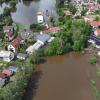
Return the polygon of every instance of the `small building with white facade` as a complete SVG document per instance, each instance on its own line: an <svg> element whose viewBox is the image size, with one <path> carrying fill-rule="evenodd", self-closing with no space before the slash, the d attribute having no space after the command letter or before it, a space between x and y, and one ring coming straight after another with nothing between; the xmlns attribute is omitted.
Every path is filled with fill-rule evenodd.
<svg viewBox="0 0 100 100"><path fill-rule="evenodd" d="M36 43L30 46L26 49L26 51L28 54L32 54L37 50L43 46L40 42L36 42Z"/></svg>
<svg viewBox="0 0 100 100"><path fill-rule="evenodd" d="M17 56L18 59L24 60L28 58L28 54L18 53Z"/></svg>
<svg viewBox="0 0 100 100"><path fill-rule="evenodd" d="M20 37L18 37L14 39L8 46L8 50L13 52L16 53L18 49L19 48L22 41L22 38Z"/></svg>
<svg viewBox="0 0 100 100"><path fill-rule="evenodd" d="M14 38L14 33L12 32L7 32L5 36L5 38L9 41L13 40Z"/></svg>
<svg viewBox="0 0 100 100"><path fill-rule="evenodd" d="M37 15L37 23L43 23L44 21L44 19L43 12L38 12Z"/></svg>
<svg viewBox="0 0 100 100"><path fill-rule="evenodd" d="M14 31L14 27L12 26L3 26L4 33L9 32L13 32Z"/></svg>
<svg viewBox="0 0 100 100"><path fill-rule="evenodd" d="M14 59L14 53L10 51L0 51L0 60L5 60L3 61L9 62Z"/></svg>

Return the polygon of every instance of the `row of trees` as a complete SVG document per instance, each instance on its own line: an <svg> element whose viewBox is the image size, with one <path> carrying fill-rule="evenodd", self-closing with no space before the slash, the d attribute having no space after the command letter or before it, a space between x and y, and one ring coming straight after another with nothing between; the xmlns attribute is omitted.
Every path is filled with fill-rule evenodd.
<svg viewBox="0 0 100 100"><path fill-rule="evenodd" d="M61 26L61 31L57 34L55 38L52 42L52 43L49 44L47 48L39 50L38 53L39 56L56 55L60 55L69 51L83 51L84 49L87 45L87 41L91 32L92 28L86 23L85 24L84 20L80 19L74 19L70 16L67 17L62 14L62 17L61 14L58 21L59 26Z"/></svg>

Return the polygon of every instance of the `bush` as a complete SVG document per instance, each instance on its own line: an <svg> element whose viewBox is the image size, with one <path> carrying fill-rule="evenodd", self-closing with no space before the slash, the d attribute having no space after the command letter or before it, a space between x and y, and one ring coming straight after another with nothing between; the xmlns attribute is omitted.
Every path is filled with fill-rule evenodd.
<svg viewBox="0 0 100 100"><path fill-rule="evenodd" d="M96 75L98 75L96 76L100 78L100 70L98 71L97 71Z"/></svg>
<svg viewBox="0 0 100 100"><path fill-rule="evenodd" d="M90 60L90 64L96 64L97 60L97 57L95 55L91 57Z"/></svg>
<svg viewBox="0 0 100 100"><path fill-rule="evenodd" d="M38 64L39 58L38 54L33 54L35 55L31 55L30 59L30 63L34 64Z"/></svg>
<svg viewBox="0 0 100 100"><path fill-rule="evenodd" d="M41 31L45 29L45 26L40 24L34 24L30 25L30 27L31 30Z"/></svg>

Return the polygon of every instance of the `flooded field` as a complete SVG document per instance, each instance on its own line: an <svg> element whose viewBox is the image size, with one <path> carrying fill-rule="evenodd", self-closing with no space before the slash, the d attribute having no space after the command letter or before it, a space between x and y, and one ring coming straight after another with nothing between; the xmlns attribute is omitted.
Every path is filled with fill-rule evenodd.
<svg viewBox="0 0 100 100"><path fill-rule="evenodd" d="M56 16L56 6L55 8L56 1L54 0L29 0L31 1L28 0L24 1L26 0L22 1L24 0L19 0L19 1L16 7L16 11L15 12L10 15L12 15L12 19L16 22L19 22L20 23L29 25L37 22L37 12L39 11L43 11L45 14L46 10L48 10L50 15L55 16Z"/></svg>
<svg viewBox="0 0 100 100"><path fill-rule="evenodd" d="M91 74L94 75L96 70L95 70L94 66L92 66L88 63L88 59L87 55L83 55L79 53L70 53L62 56L47 57L42 59L40 64L38 65L37 66L38 70L32 78L30 82L26 93L23 100L96 100L92 90L90 86L90 80L92 77L90 74L92 73L89 71L93 70L94 74Z"/></svg>
<svg viewBox="0 0 100 100"><path fill-rule="evenodd" d="M16 10L15 11L11 13L12 18L14 22L19 22L17 23L25 24L29 25L37 22L37 12L39 11L43 11L45 15L47 9L48 11L50 16L56 17L57 16L56 9L56 0L18 0L18 4L16 6ZM6 7L9 7L9 5L5 3L4 3L0 5L0 13L3 13L3 9Z"/></svg>

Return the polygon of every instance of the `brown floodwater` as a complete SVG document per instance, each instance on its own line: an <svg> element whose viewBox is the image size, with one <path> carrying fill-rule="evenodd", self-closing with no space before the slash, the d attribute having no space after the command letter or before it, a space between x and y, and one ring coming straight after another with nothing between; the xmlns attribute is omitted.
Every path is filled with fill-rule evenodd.
<svg viewBox="0 0 100 100"><path fill-rule="evenodd" d="M88 63L88 57L89 56L78 53L71 53L61 56L57 56L42 58L40 63L41 64L37 65L37 71L32 77L29 83L29 85L26 92L23 100L96 100L92 90L90 86L90 79L87 71L87 67L88 68L92 66ZM93 69L94 69L93 65L92 68Z"/></svg>

